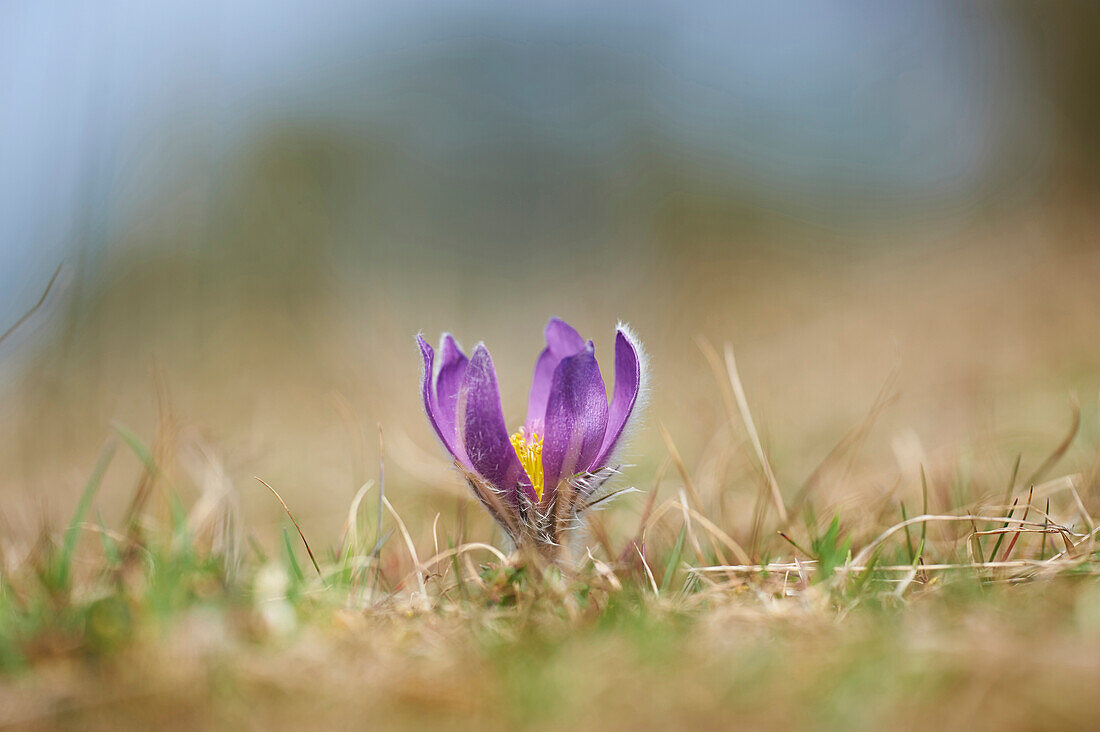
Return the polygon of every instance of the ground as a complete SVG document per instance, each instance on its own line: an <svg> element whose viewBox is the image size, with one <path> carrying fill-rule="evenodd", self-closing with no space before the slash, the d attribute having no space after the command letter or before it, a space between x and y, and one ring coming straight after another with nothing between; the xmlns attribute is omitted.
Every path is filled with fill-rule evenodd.
<svg viewBox="0 0 1100 732"><path fill-rule="evenodd" d="M1050 230L1005 226L897 254L878 251L718 258L638 272L565 313L556 294L533 290L525 302L531 333L516 334L515 310L481 302L449 310L442 298L391 310L356 336L356 307L401 301L403 282L377 283L366 302L296 314L316 327L270 330L271 345L253 337L269 311L248 311L217 322L220 335L156 323L113 329L126 297L114 291L67 348L16 357L0 425L0 475L6 499L0 544L0 725L11 728L257 728L605 729L732 728L882 729L1061 728L1084 725L1100 711L1100 589L1095 532L1097 516L1100 259L1090 248L1060 244ZM616 318L627 315L650 349L655 377L650 409L623 467L623 484L640 488L595 514L558 567L509 550L446 462L418 408L413 333L446 328L493 348L511 418L548 313L570 317L606 351ZM291 516L255 476L280 492ZM568 285L580 297L590 280Z"/></svg>

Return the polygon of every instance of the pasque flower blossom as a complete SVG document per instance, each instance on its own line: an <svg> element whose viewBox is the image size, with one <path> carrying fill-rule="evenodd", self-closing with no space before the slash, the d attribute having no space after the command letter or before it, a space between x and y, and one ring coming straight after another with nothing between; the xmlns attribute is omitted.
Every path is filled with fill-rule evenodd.
<svg viewBox="0 0 1100 732"><path fill-rule="evenodd" d="M615 342L614 388L609 402L592 341L585 341L572 326L554 317L545 328L546 346L536 360L525 423L510 434L504 417L495 369L489 351L480 343L468 359L450 334L443 334L437 354L419 335L417 339L423 358L422 395L428 419L478 499L517 545L533 544L544 553L553 554L567 530L577 525L583 512L618 493L607 489L608 480L620 470L615 458L644 401L647 371L642 346L625 325L618 326Z"/></svg>

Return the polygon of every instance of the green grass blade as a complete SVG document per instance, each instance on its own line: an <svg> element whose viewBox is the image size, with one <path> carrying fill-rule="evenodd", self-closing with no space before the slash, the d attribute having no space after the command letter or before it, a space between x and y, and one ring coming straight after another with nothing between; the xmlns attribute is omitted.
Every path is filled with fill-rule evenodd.
<svg viewBox="0 0 1100 732"><path fill-rule="evenodd" d="M192 556L192 538L188 523L187 513L179 497L174 493L168 493L173 542L176 549L182 557L188 558Z"/></svg>
<svg viewBox="0 0 1100 732"><path fill-rule="evenodd" d="M78 501L76 509L64 536L62 552L57 567L57 581L58 587L67 589L70 582L71 564L81 532L80 527L84 520L93 499L101 483L105 473L116 451L117 444L112 438L104 447Z"/></svg>
<svg viewBox="0 0 1100 732"><path fill-rule="evenodd" d="M928 515L928 486L925 471L922 464L920 470L921 475L922 493L922 515ZM920 545L923 548L925 542L928 522L923 520L921 527Z"/></svg>
<svg viewBox="0 0 1100 732"><path fill-rule="evenodd" d="M97 511L97 520L100 531L101 544L109 566L113 568L121 565L121 553L114 538L110 536L107 529L101 513Z"/></svg>
<svg viewBox="0 0 1100 732"><path fill-rule="evenodd" d="M866 568L859 576L852 590L852 597L857 599L863 596L864 592L869 586L869 582L880 559L883 545L879 545L875 550L867 564Z"/></svg>
<svg viewBox="0 0 1100 732"><path fill-rule="evenodd" d="M291 572L298 583L304 582L305 576L296 558L293 546L287 529L284 525L283 534L284 544Z"/></svg>
<svg viewBox="0 0 1100 732"><path fill-rule="evenodd" d="M1003 541L1005 534L1001 532L998 537L987 561L993 562L998 551ZM1019 499L1018 496L1013 502L1007 516L1008 520L1012 518ZM1007 521L1000 527L1003 529L1007 528L1011 523Z"/></svg>
<svg viewBox="0 0 1100 732"><path fill-rule="evenodd" d="M682 554L687 530L686 523L682 528L673 550L666 565L660 589L661 594L666 592L669 588Z"/></svg>
<svg viewBox="0 0 1100 732"><path fill-rule="evenodd" d="M906 544L908 552L909 562L912 563L915 557L909 525L905 525L904 530L906 538ZM908 519L905 506L904 501L899 501L903 523L904 524Z"/></svg>
<svg viewBox="0 0 1100 732"><path fill-rule="evenodd" d="M466 585L459 562L457 553L451 555L452 569L455 574L456 581L458 584L460 592L464 600L469 600L469 592ZM448 537L448 548L454 550L454 542Z"/></svg>
<svg viewBox="0 0 1100 732"><path fill-rule="evenodd" d="M134 432L118 421L112 421L111 426L119 436L136 456L140 459L146 468L151 473L156 473L156 464L152 452L140 439Z"/></svg>
<svg viewBox="0 0 1100 732"><path fill-rule="evenodd" d="M250 533L247 537L247 542L259 564L265 564L268 560L267 554L259 543L254 535Z"/></svg>

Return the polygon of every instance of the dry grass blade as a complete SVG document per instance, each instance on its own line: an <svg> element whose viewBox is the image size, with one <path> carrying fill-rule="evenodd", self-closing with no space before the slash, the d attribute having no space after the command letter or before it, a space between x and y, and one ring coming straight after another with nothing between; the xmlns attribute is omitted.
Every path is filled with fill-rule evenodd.
<svg viewBox="0 0 1100 732"><path fill-rule="evenodd" d="M721 553L717 546L717 542L723 544L733 552L741 562L747 563L751 561L750 556L742 546L701 513L686 506L685 525L689 525L689 516L699 523L706 531L712 545L716 550L716 555L721 557ZM669 498L647 516L632 545L645 544L648 531L666 516L677 508L685 509L682 499Z"/></svg>
<svg viewBox="0 0 1100 732"><path fill-rule="evenodd" d="M934 563L922 565L920 570L935 571L997 569L1016 569L1067 568L1078 566L1080 562L1061 558L1053 559L1045 560L1021 560L982 562ZM764 564L724 565L690 568L689 573L727 573L731 572L752 574L763 573L802 572L817 571L817 560L796 560L792 562L775 562ZM915 566L906 564L897 565L853 564L834 568L835 573L876 571L906 573L913 572Z"/></svg>
<svg viewBox="0 0 1100 732"><path fill-rule="evenodd" d="M727 373L745 426L767 480L778 515L782 524L786 525L790 519L776 478L765 453L749 408L742 383L737 369L732 345L726 344L724 351Z"/></svg>
<svg viewBox="0 0 1100 732"><path fill-rule="evenodd" d="M619 591L623 588L621 582L610 567L605 563L595 558L592 554L590 548L587 552L588 559L591 561L596 572L607 580L610 586L613 591Z"/></svg>
<svg viewBox="0 0 1100 732"><path fill-rule="evenodd" d="M741 562L746 563L752 562L749 555L741 545L715 524L699 512L689 508L688 510L691 516L706 530L713 540L717 539L734 553ZM715 552L720 556L722 554Z"/></svg>
<svg viewBox="0 0 1100 732"><path fill-rule="evenodd" d="M355 480L361 484L366 483L366 442L362 427L351 405L343 394L334 390L329 395L336 411L340 418L347 433L352 451L353 468Z"/></svg>
<svg viewBox="0 0 1100 732"><path fill-rule="evenodd" d="M640 533L640 544L645 545L649 531L654 526L669 512L679 507L679 502L677 498L668 498L655 509L647 519Z"/></svg>
<svg viewBox="0 0 1100 732"><path fill-rule="evenodd" d="M631 547L635 548L644 542L644 535L649 524L649 520L652 515L661 483L667 471L671 458L666 456L659 465L653 479L650 490L639 520L638 527L633 536L626 544L616 560L620 563L626 562L631 553Z"/></svg>
<svg viewBox="0 0 1100 732"><path fill-rule="evenodd" d="M1059 462L1073 442L1080 427L1080 406L1076 397L1071 396L1072 419L1070 428L1066 435L1050 455L1032 474L1024 484L1034 484L1044 475Z"/></svg>
<svg viewBox="0 0 1100 732"><path fill-rule="evenodd" d="M60 263L55 270L42 294L37 302L12 325L0 335L0 344L17 330L21 326L40 309L45 302L62 269L62 265Z"/></svg>
<svg viewBox="0 0 1100 732"><path fill-rule="evenodd" d="M736 431L738 422L738 412L733 391L722 363L721 357L711 343L702 336L696 336L695 340L697 345L707 361L711 369L721 394L728 420L732 429Z"/></svg>
<svg viewBox="0 0 1100 732"><path fill-rule="evenodd" d="M1019 538L1021 531L1017 529L1007 549L1002 557L1002 561L1007 561L1013 550ZM1023 517L1026 521L1030 513L1034 489L1033 485L1029 491L1028 499ZM1043 525L1047 524L1049 520L1045 520ZM1045 525L1043 531L1045 534Z"/></svg>
<svg viewBox="0 0 1100 732"><path fill-rule="evenodd" d="M866 438L878 417L896 396L895 390L900 370L899 366L895 365L887 377L863 419L843 436L810 474L792 502L792 512L797 513L798 509L823 478L828 468L836 461Z"/></svg>
<svg viewBox="0 0 1100 732"><path fill-rule="evenodd" d="M468 553L462 553L462 559L469 578L483 591L487 589L488 585L479 575Z"/></svg>
<svg viewBox="0 0 1100 732"><path fill-rule="evenodd" d="M280 503L295 527L301 539L309 557L318 575L322 577L322 573L308 542L301 528L293 514L284 500L276 490L268 483L258 476L253 477L270 490Z"/></svg>
<svg viewBox="0 0 1100 732"><path fill-rule="evenodd" d="M435 553L439 553L438 524L441 516L441 512L437 512L432 524L432 530L433 546Z"/></svg>
<svg viewBox="0 0 1100 732"><path fill-rule="evenodd" d="M589 515L587 522L589 530L606 557L611 558L615 556L611 539L606 527L603 522L597 514Z"/></svg>
<svg viewBox="0 0 1100 732"><path fill-rule="evenodd" d="M644 555L639 547L635 544L635 549L641 561L647 578L651 588L655 596L659 597L660 593L654 576Z"/></svg>
<svg viewBox="0 0 1100 732"><path fill-rule="evenodd" d="M358 529L358 515L361 502L367 493L374 485L374 480L367 480L360 488L354 496L349 508L348 514L341 532L340 541L340 547L346 547L349 542L351 546L358 546L359 542Z"/></svg>
<svg viewBox="0 0 1100 732"><path fill-rule="evenodd" d="M898 532L903 531L909 526L933 521L952 522L969 522L980 521L993 523L998 522L1015 526L1044 529L1044 523L1006 517L994 517L968 514L962 515L938 515L922 514L897 523L884 531L880 534L857 554L853 560L853 564L860 565L864 563L879 545ZM1061 527L1054 527L1061 531L1068 531Z"/></svg>
<svg viewBox="0 0 1100 732"><path fill-rule="evenodd" d="M1095 523L1088 511L1076 486L1071 484L1068 489L1075 503L1075 506L1089 530L1091 530L1095 527Z"/></svg>
<svg viewBox="0 0 1100 732"><path fill-rule="evenodd" d="M176 450L177 428L169 392L160 369L154 367L154 378L156 386L156 421L151 449L145 446L137 436L117 422L111 424L142 462L144 467L122 521L127 527L131 547L140 541L140 518L162 476L159 466L171 464Z"/></svg>
<svg viewBox="0 0 1100 732"><path fill-rule="evenodd" d="M688 505L685 490L679 492L680 503L682 511L683 524L690 542L694 551L700 562L704 561L704 557L701 546L695 534L691 519L690 509ZM719 557L719 562L723 563L727 563L723 558Z"/></svg>
<svg viewBox="0 0 1100 732"><path fill-rule="evenodd" d="M445 550L434 555L418 566L421 571L431 568L440 561L452 557L461 556L470 551L479 549L492 553L501 563L507 563L507 556L497 548L489 544L478 542L471 542Z"/></svg>
<svg viewBox="0 0 1100 732"><path fill-rule="evenodd" d="M388 499L383 496L382 501L384 505L391 514L396 522L405 542L415 569L415 573L417 578L418 588L422 598L426 598L426 585L424 575L420 565L415 546L405 524Z"/></svg>
<svg viewBox="0 0 1100 732"><path fill-rule="evenodd" d="M674 443L670 434L664 424L659 422L658 428L669 452L671 458L676 467L693 502L696 507L702 509L702 503L699 495L677 448Z"/></svg>

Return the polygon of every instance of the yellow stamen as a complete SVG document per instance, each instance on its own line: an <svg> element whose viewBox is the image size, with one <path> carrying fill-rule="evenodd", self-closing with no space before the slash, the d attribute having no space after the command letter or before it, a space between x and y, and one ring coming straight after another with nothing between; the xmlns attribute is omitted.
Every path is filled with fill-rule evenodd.
<svg viewBox="0 0 1100 732"><path fill-rule="evenodd" d="M510 440L523 467L532 481L533 488L539 501L541 501L544 489L544 478L542 462L543 437L533 432L529 435L522 426L517 432L510 436Z"/></svg>

